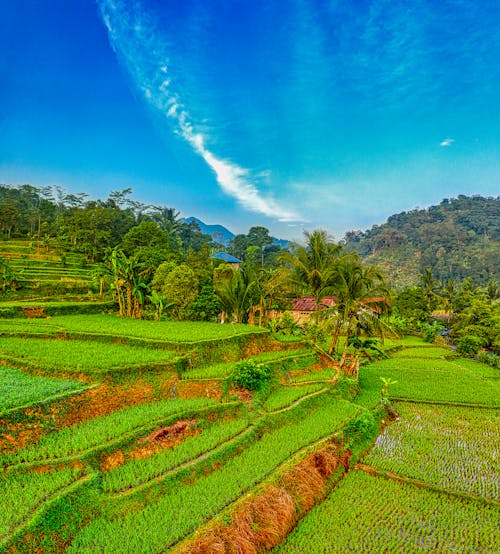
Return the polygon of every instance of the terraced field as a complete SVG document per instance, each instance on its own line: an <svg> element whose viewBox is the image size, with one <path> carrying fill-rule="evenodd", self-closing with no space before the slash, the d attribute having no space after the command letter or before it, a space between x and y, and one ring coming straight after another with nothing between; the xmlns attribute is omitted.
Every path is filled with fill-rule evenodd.
<svg viewBox="0 0 500 554"><path fill-rule="evenodd" d="M0 508L5 516L0 527L0 550L11 553L54 552L181 552L265 551L275 547L277 552L420 552L492 552L500 539L495 523L499 515L498 459L498 382L490 367L454 357L450 350L427 346L415 338L400 342L396 357L361 368L359 394L353 402L335 382L335 370L324 366L318 355L299 344L279 344L266 333L250 327L121 320L105 315L54 317L48 320L0 320L0 360L11 363L0 367L0 379L9 390L0 401L0 429L5 437L0 460L2 471ZM238 359L248 358L274 368L273 388L251 394L223 385ZM389 388L400 420L387 424L376 439L379 422L388 415L380 408L381 377L399 380Z"/></svg>
<svg viewBox="0 0 500 554"><path fill-rule="evenodd" d="M400 418L384 428L372 448L322 504L312 510L273 552L277 554L309 552L313 553L368 552L464 552L494 553L500 550L500 476L498 472L500 445L499 429L500 417L498 371L474 361L451 357L442 349L420 346L401 349L393 359L379 362L361 370L360 385L364 388L357 401L366 407L378 402L376 394L377 382L381 377L399 380L389 388L392 396L406 398L393 404Z"/></svg>

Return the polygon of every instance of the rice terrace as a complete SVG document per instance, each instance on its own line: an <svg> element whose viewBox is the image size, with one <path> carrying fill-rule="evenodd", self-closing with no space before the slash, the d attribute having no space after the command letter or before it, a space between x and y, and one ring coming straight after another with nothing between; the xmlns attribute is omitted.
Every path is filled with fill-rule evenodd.
<svg viewBox="0 0 500 554"><path fill-rule="evenodd" d="M415 336L385 339L382 359L359 367L359 387L354 378L343 377L325 353L311 348L304 340L243 324L122 319L111 314L73 315L31 319L6 317L0 321L2 469L0 543L3 552L170 552L187 553L220 552L497 552L500 544L499 437L500 415L498 369L461 357L447 347L430 344ZM273 373L272 386L251 392L229 378L244 365Z"/></svg>

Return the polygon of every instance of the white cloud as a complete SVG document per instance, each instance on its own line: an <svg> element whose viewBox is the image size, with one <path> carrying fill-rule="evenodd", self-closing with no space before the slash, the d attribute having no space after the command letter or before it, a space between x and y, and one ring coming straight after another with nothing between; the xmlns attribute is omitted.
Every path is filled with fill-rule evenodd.
<svg viewBox="0 0 500 554"><path fill-rule="evenodd" d="M155 29L154 21L136 4L129 5L111 0L100 0L99 5L102 17L108 29L113 47L125 61L128 69L136 83L150 103L173 122L177 134L181 136L205 162L214 173L218 184L224 193L235 198L240 205L250 211L259 213L283 221L297 221L302 219L298 214L280 204L272 197L262 195L253 181L250 170L242 167L233 162L218 156L204 145L209 141L209 136L196 131L187 111L172 88L172 78L164 78L167 72L171 75L170 63L164 42ZM261 172L255 179L260 181L266 174Z"/></svg>
<svg viewBox="0 0 500 554"><path fill-rule="evenodd" d="M455 141L455 139L447 137L442 141L438 144L442 147L448 147L452 145Z"/></svg>

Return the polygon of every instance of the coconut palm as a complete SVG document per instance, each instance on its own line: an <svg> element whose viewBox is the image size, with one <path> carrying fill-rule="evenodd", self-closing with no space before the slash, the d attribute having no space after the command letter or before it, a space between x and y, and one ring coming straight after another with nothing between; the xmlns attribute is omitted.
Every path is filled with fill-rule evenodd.
<svg viewBox="0 0 500 554"><path fill-rule="evenodd" d="M325 230L319 229L311 232L304 232L306 240L305 246L297 245L291 251L284 252L279 258L289 267L289 280L292 287L300 294L313 294L315 301L316 307L320 304L321 300L333 291L332 287L337 264L343 253L342 247L334 242Z"/></svg>
<svg viewBox="0 0 500 554"><path fill-rule="evenodd" d="M383 274L377 269L372 266L363 266L359 260L353 257L347 257L340 263L336 265L335 288L338 301L335 307L330 310L333 314L332 318L334 322L331 343L329 350L330 355L336 350L339 337L342 332L345 336L345 343L340 364L342 368L346 361L348 351L349 339L363 334L370 336L376 334L383 336L384 329L388 327L381 321L380 316L389 306L389 291L384 282Z"/></svg>

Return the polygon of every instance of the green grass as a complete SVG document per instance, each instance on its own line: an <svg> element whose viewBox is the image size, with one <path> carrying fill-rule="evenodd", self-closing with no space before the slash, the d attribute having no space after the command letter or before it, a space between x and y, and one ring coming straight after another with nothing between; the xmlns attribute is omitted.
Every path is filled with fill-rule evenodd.
<svg viewBox="0 0 500 554"><path fill-rule="evenodd" d="M148 431L163 421L199 410L218 405L213 400L200 398L192 399L174 399L153 403L134 405L71 427L67 427L55 433L44 436L38 443L10 454L0 455L0 464L7 465L55 460L60 458L77 457L85 454L88 450L104 448L107 443L112 443L130 435Z"/></svg>
<svg viewBox="0 0 500 554"><path fill-rule="evenodd" d="M309 349L296 349L298 350L286 351L263 352L250 358L260 364L268 363L274 365L281 361L280 369L286 370L292 369L296 366L301 366L305 364L313 364L316 360L315 354ZM222 379L228 377L238 362L225 362L207 365L193 370L190 370L183 374L183 379Z"/></svg>
<svg viewBox="0 0 500 554"><path fill-rule="evenodd" d="M264 434L258 442L232 458L214 473L200 478L191 484L182 486L177 484L165 495L155 502L151 502L147 507L136 512L129 511L121 517L112 518L107 516L95 520L77 536L70 547L69 552L115 552L119 553L154 552L164 551L170 545L182 538L261 481L298 450L314 441L331 434L354 415L356 407L349 403L341 400L328 399L327 403L304 416L300 421L283 426L269 433Z"/></svg>
<svg viewBox="0 0 500 554"><path fill-rule="evenodd" d="M305 373L298 375L292 377L292 382L297 383L313 381L327 381L333 379L337 370L330 368L320 370L310 370Z"/></svg>
<svg viewBox="0 0 500 554"><path fill-rule="evenodd" d="M240 324L231 324L223 325L209 322L175 321L157 321L120 318L114 315L97 314L93 315L70 315L56 316L49 319L27 321L22 319L0 320L1 329L7 331L11 329L16 330L16 325L23 325L23 329L31 330L35 333L39 333L39 326L45 332L58 332L81 333L118 337L129 337L179 343L189 343L230 338L236 336L259 333L268 333L267 329ZM25 304L32 305L32 301ZM57 301L54 305L60 305ZM16 307L19 303L13 303Z"/></svg>
<svg viewBox="0 0 500 554"><path fill-rule="evenodd" d="M36 338L0 337L0 355L19 362L41 367L73 372L105 372L112 369L132 367L143 367L147 369L150 365L167 364L171 363L178 357L177 353L161 349L152 349L145 347L76 340L60 340Z"/></svg>
<svg viewBox="0 0 500 554"><path fill-rule="evenodd" d="M435 359L430 360L416 359L388 359L361 368L359 383L365 397L375 394L376 390L380 391L382 384L380 377L389 378L397 383L389 387L389 396L399 398L444 402L465 403L494 406L500 405L500 382L494 378L494 369L483 364L478 364L473 368L468 362L461 359L450 361Z"/></svg>
<svg viewBox="0 0 500 554"><path fill-rule="evenodd" d="M388 426L378 438L373 449L362 461L379 469L458 491L500 500L500 475L497 454L500 450L500 440L497 432L500 427L500 410L476 409L451 406L436 406L399 403L395 406L401 419Z"/></svg>
<svg viewBox="0 0 500 554"><path fill-rule="evenodd" d="M360 471L354 471L348 474L324 502L312 510L297 526L284 542L273 550L273 554L313 554L357 552L378 554L382 552L429 553L497 553L500 542L499 507L450 496L446 494L417 488L410 484L398 483L378 477L372 477Z"/></svg>
<svg viewBox="0 0 500 554"><path fill-rule="evenodd" d="M425 347L415 347L405 348L390 355L393 358L408 358L443 359L447 357L453 357L458 355L454 351L448 348L436 347L430 346Z"/></svg>
<svg viewBox="0 0 500 554"><path fill-rule="evenodd" d="M290 405L297 400L315 392L322 390L325 386L320 383L307 386L303 386L299 387L293 386L282 387L272 392L272 393L267 399L264 405L264 409L267 411L273 411L281 409Z"/></svg>
<svg viewBox="0 0 500 554"><path fill-rule="evenodd" d="M240 419L219 422L211 425L204 424L201 428L201 434L189 438L175 446L144 459L133 459L123 465L109 471L103 476L102 487L105 492L115 492L143 484L172 470L183 464L194 460L200 456L234 437L248 427L248 421Z"/></svg>
<svg viewBox="0 0 500 554"><path fill-rule="evenodd" d="M33 376L18 369L6 367L0 367L0 414L11 409L24 406L30 404L41 402L52 397L69 393L84 389L83 384L77 381Z"/></svg>
<svg viewBox="0 0 500 554"><path fill-rule="evenodd" d="M167 342L193 343L201 341L221 339L252 333L267 333L267 329L240 324L232 324L224 325L206 322L176 321L154 321L119 318L115 316L98 314L99 315L63 316L54 318L53 322L60 328L70 332L93 333L101 335L123 336L159 340Z"/></svg>
<svg viewBox="0 0 500 554"><path fill-rule="evenodd" d="M25 518L41 505L53 494L62 488L77 480L82 474L81 470L64 469L48 473L19 473L3 477L0 483L0 508L2 515L0 519L0 543L16 530L16 526L22 524Z"/></svg>

